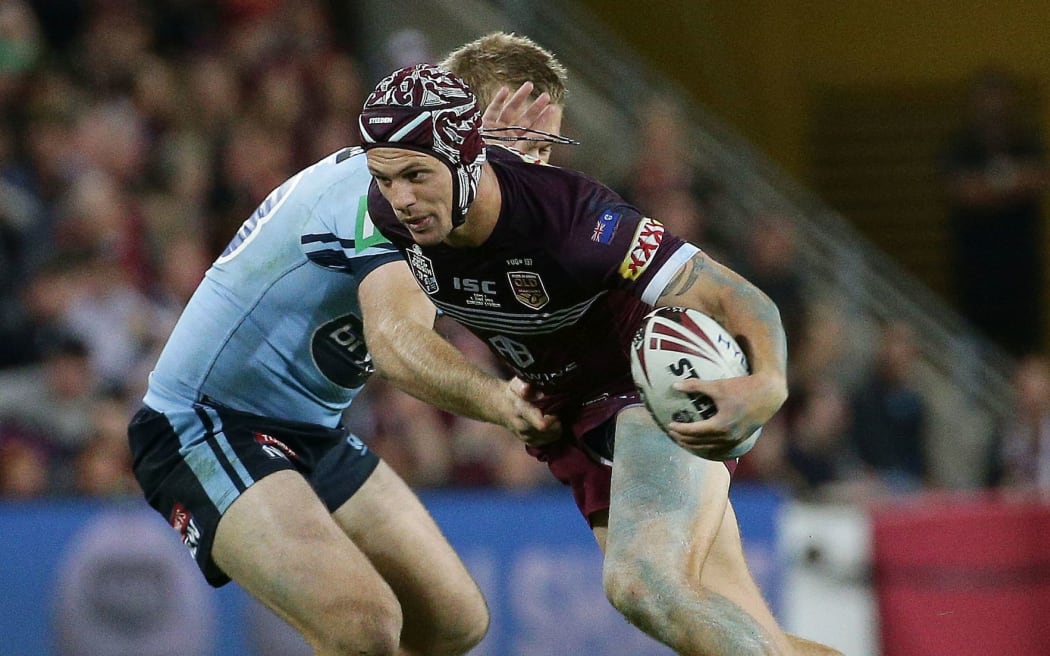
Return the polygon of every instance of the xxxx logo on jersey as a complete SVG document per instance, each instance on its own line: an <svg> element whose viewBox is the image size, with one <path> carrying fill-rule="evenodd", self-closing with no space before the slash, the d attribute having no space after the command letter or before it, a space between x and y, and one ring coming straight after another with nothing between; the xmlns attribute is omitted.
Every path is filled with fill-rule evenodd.
<svg viewBox="0 0 1050 656"><path fill-rule="evenodd" d="M662 224L654 219L645 216L639 224L631 243L631 248L620 265L619 272L622 277L629 280L637 280L644 272L652 260L663 239L664 233L664 228Z"/></svg>

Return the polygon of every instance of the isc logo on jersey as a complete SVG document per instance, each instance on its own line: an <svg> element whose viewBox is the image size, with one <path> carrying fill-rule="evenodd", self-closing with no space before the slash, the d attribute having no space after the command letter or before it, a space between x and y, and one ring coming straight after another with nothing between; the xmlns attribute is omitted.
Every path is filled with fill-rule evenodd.
<svg viewBox="0 0 1050 656"><path fill-rule="evenodd" d="M664 234L664 228L662 224L654 219L645 216L639 224L632 239L630 249L619 268L619 272L622 277L629 280L637 280L644 272L652 260L662 241Z"/></svg>

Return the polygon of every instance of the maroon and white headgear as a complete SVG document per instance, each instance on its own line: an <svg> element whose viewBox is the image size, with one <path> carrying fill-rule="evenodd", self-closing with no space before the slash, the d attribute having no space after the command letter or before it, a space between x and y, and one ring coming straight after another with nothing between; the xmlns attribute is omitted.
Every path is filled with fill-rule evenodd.
<svg viewBox="0 0 1050 656"><path fill-rule="evenodd" d="M485 156L484 144L480 131L482 120L476 96L462 80L447 70L431 64L417 64L394 72L381 81L366 101L359 119L359 130L362 146L366 150L378 147L402 148L419 151L436 157L447 165L452 173L453 198L452 223L455 228L463 223L467 210L475 198Z"/></svg>

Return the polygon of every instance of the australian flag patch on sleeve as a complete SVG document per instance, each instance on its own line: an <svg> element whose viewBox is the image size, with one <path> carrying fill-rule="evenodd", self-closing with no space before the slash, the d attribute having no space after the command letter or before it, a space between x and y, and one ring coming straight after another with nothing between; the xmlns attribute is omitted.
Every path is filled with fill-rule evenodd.
<svg viewBox="0 0 1050 656"><path fill-rule="evenodd" d="M606 245L611 243L617 226L621 217L620 213L610 211L606 211L601 214L596 223L591 236L592 241Z"/></svg>

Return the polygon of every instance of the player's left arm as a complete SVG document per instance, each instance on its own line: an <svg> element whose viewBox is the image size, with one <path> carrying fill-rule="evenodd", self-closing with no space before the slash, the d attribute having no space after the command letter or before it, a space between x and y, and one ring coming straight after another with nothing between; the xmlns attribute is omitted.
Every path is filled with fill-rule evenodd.
<svg viewBox="0 0 1050 656"><path fill-rule="evenodd" d="M751 370L750 376L719 381L686 380L676 385L682 392L703 392L713 399L719 410L711 419L685 424L676 422L669 425L675 439L685 446L732 446L745 439L771 418L787 398L787 352L786 339L778 308L768 296L742 276L698 250L671 278L656 301L656 306L684 306L699 310L715 319L735 337L747 355Z"/></svg>

